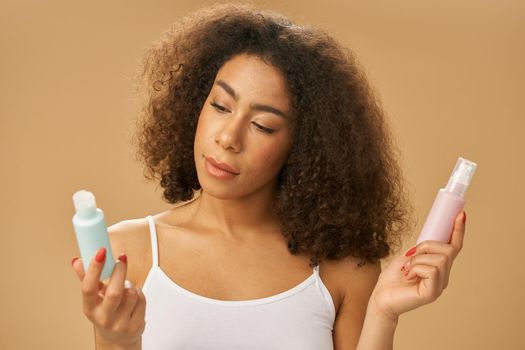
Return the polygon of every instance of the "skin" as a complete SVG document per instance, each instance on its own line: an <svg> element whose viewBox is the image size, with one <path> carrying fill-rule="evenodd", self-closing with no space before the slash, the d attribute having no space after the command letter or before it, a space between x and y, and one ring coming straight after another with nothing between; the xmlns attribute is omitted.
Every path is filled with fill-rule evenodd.
<svg viewBox="0 0 525 350"><path fill-rule="evenodd" d="M271 205L278 174L287 159L293 137L293 126L290 101L285 79L280 71L255 56L242 54L232 58L221 67L199 116L194 147L196 170L202 189L200 196L188 203L156 215L155 220L160 244L169 254L160 253L163 269L171 276L181 276L186 288L198 294L221 300L248 300L276 294L297 285L311 273L306 256L293 256L288 252L280 230L279 219L272 214ZM413 256L397 256L382 273L379 263L357 268L357 261L350 257L336 261L326 261L322 263L321 278L331 293L337 312L333 333L334 349L392 349L393 337L399 315L436 299L447 286L452 263L462 247L464 228L461 213L456 220L450 244L431 241L419 243ZM123 287L126 278L141 287L149 269L142 261L151 261L148 229L143 220L128 220L109 227L113 252L126 252L130 262L118 261L110 281L98 282L103 264L92 260L85 274L80 259L74 260L73 267L81 283L84 314L94 324L97 349L140 349L140 337L144 329L145 298L139 289ZM239 172L233 179L223 180L214 178L206 169L206 158L210 156L233 167ZM191 258L191 251L202 252L198 262ZM281 113L271 113L268 108L254 108L255 105L267 105ZM219 258L225 265L211 270ZM284 275L275 277L274 271L283 271ZM270 134L264 128L274 130Z"/></svg>

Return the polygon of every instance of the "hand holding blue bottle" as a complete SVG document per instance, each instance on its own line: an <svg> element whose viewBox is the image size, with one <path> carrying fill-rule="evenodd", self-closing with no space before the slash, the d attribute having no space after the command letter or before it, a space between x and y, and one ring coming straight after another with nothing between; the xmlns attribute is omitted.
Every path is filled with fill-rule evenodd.
<svg viewBox="0 0 525 350"><path fill-rule="evenodd" d="M106 258L106 249L102 247L91 261L85 274L81 258L76 258L72 261L72 265L81 283L82 299L83 305L82 309L87 318L93 323L97 337L96 344L102 348L106 346L121 346L127 349L141 349L141 336L145 327L145 314L146 300L144 294L137 288L124 286L129 282L125 280L127 271L127 257L124 253L120 255L107 284L101 282L100 278Z"/></svg>
<svg viewBox="0 0 525 350"><path fill-rule="evenodd" d="M121 254L118 258L118 262L114 262L109 238L103 211L97 207L94 195L90 191L80 190L73 195L73 200L76 212L72 220L81 257L73 259L72 265L81 283L83 311L86 316L94 325L97 349L102 349L120 347L127 349L141 349L141 336L145 327L145 296L126 279L127 271L127 255Z"/></svg>

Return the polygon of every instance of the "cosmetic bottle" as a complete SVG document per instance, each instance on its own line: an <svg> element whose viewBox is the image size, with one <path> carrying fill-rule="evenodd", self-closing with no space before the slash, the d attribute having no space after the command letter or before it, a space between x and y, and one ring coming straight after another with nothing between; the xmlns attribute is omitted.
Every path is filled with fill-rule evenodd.
<svg viewBox="0 0 525 350"><path fill-rule="evenodd" d="M76 212L72 219L73 225L75 232L78 246L83 263L84 271L87 271L89 264L100 248L106 247L106 257L100 279L103 280L110 277L114 267L114 260L111 247L104 215L103 211L96 207L96 203L94 195L90 192L85 190L81 190L74 193L73 198L74 205Z"/></svg>
<svg viewBox="0 0 525 350"><path fill-rule="evenodd" d="M459 157L452 173L446 187L439 190L416 244L426 240L434 240L449 243L455 219L463 209L465 204L465 195L468 187L477 168L477 164L464 158Z"/></svg>

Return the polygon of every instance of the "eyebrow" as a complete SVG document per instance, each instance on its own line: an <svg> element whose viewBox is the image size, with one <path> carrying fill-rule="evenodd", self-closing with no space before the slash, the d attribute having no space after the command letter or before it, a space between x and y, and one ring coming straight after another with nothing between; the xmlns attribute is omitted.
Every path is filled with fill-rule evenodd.
<svg viewBox="0 0 525 350"><path fill-rule="evenodd" d="M251 109L256 110L269 112L279 116L285 119L287 119L286 115L280 110L271 106L257 103L255 103L250 105ZM222 80L217 80L215 84L221 87L230 95L237 101L238 101L239 97L231 86L224 81Z"/></svg>

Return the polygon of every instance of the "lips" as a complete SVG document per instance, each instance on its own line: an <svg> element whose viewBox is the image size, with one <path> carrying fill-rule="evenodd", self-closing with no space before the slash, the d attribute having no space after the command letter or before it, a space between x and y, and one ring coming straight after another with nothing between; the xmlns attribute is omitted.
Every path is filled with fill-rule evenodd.
<svg viewBox="0 0 525 350"><path fill-rule="evenodd" d="M233 174L238 175L239 173L240 172L231 166L225 163L220 162L211 157L206 157L207 161L211 163L214 166L218 168Z"/></svg>

